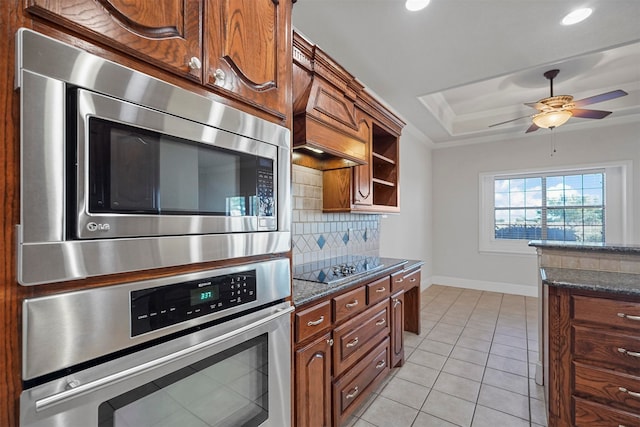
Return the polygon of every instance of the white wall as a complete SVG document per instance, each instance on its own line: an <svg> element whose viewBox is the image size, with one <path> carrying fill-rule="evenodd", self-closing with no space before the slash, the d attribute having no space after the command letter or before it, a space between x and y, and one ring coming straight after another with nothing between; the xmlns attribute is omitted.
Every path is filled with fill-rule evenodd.
<svg viewBox="0 0 640 427"><path fill-rule="evenodd" d="M632 218L637 218L640 210L640 123L625 123L605 127L562 131L562 127L554 132L557 152L551 157L551 131L543 130L510 140L467 145L433 150L432 156L433 186L433 227L432 277L433 283L461 286L535 296L537 283L537 261L535 255L516 255L478 252L479 173L578 165L627 160L632 161L633 177L633 201ZM640 224L636 225L629 242L640 242ZM415 197L405 193L405 199Z"/></svg>
<svg viewBox="0 0 640 427"><path fill-rule="evenodd" d="M421 260L425 262L422 268L422 283L430 283L430 277L432 273L433 257L432 252L432 211L431 150L419 135L411 126L407 126L403 132L400 142L400 196L401 214L385 215L381 218L380 231L380 256L387 257Z"/></svg>

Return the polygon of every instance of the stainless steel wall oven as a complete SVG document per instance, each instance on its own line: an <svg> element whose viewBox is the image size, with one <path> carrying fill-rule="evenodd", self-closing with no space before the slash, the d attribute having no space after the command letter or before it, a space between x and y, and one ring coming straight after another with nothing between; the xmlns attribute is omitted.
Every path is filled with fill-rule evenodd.
<svg viewBox="0 0 640 427"><path fill-rule="evenodd" d="M25 387L20 399L20 427L80 426L87 427L151 427L264 426L285 427L290 425L291 331L290 314L293 308L285 299L290 293L290 270L288 258L164 278L28 299L23 302L23 360L22 373Z"/></svg>
<svg viewBox="0 0 640 427"><path fill-rule="evenodd" d="M76 279L90 276L289 251L291 226L290 165L290 133L287 129L29 30L21 29L16 36L16 84L21 96L21 222L18 227L18 281L25 285Z"/></svg>

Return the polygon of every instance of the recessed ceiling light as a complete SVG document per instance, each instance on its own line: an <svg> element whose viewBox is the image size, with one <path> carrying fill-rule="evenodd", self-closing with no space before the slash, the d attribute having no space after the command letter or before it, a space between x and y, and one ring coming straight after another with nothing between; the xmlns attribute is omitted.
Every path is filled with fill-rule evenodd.
<svg viewBox="0 0 640 427"><path fill-rule="evenodd" d="M423 9L429 5L430 1L431 0L406 0L405 7L410 11L417 11Z"/></svg>
<svg viewBox="0 0 640 427"><path fill-rule="evenodd" d="M592 12L592 8L582 8L573 11L564 17L562 21L562 25L572 25L580 22L584 20L590 16Z"/></svg>

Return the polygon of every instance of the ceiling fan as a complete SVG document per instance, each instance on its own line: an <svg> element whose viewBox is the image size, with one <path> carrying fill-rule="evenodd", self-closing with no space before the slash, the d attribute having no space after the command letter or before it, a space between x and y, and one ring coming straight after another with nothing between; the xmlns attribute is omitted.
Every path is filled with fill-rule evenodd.
<svg viewBox="0 0 640 427"><path fill-rule="evenodd" d="M554 96L553 89L553 80L559 73L559 69L552 69L543 74L550 82L550 96L533 103L525 103L525 105L535 108L539 112L532 116L529 115L506 121L490 125L489 127L497 126L525 118L531 117L532 121L531 125L526 131L526 133L532 132L542 128L548 128L552 129L563 124L572 117L576 117L592 119L601 119L611 114L611 111L584 109L580 107L606 101L627 95L627 92L620 90L615 90L579 100L573 102L573 96L567 95L560 95Z"/></svg>

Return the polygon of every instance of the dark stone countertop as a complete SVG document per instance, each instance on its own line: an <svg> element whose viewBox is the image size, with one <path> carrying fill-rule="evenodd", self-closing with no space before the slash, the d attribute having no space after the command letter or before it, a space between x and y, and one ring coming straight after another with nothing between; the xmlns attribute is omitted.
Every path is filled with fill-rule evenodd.
<svg viewBox="0 0 640 427"><path fill-rule="evenodd" d="M392 271L401 269L408 270L423 265L423 261L388 258L379 258L384 267L383 267L368 274L360 275L353 279L333 284L327 284L316 282L294 279L292 296L294 306L300 306L326 296L354 286L358 284L370 281L370 278L383 275Z"/></svg>
<svg viewBox="0 0 640 427"><path fill-rule="evenodd" d="M629 254L636 254L640 255L640 245L634 244L597 243L572 242L539 240L529 241L529 246L533 246L539 248L544 248L581 251L595 253L606 253Z"/></svg>
<svg viewBox="0 0 640 427"><path fill-rule="evenodd" d="M640 296L640 274L625 273L601 271L583 270L560 268L545 267L540 269L540 272L543 284L551 286L571 288L591 291L608 292L617 294L635 296Z"/></svg>

